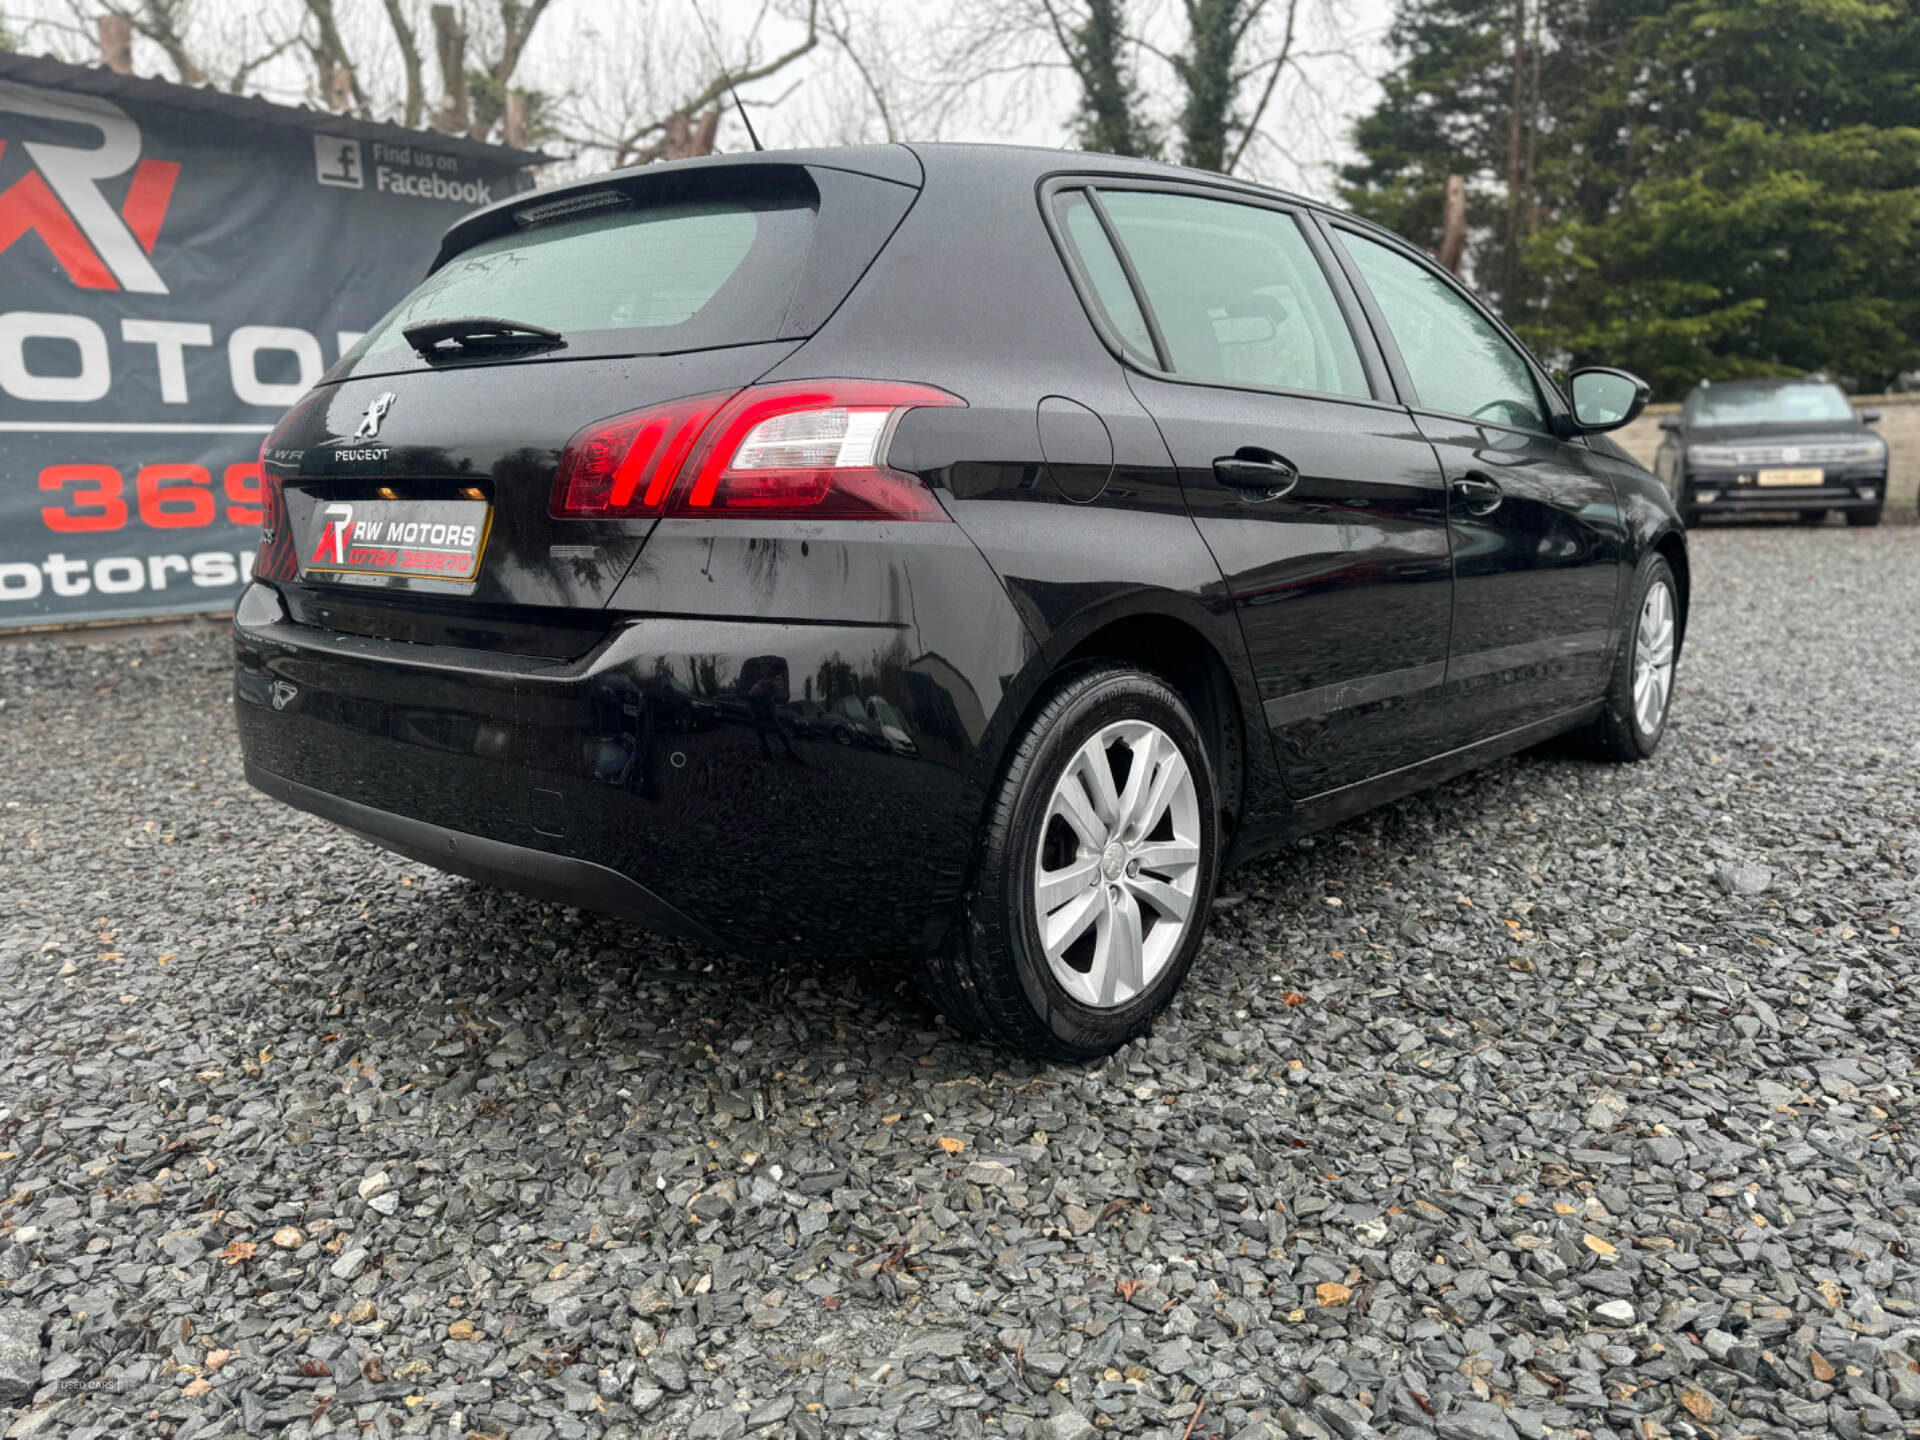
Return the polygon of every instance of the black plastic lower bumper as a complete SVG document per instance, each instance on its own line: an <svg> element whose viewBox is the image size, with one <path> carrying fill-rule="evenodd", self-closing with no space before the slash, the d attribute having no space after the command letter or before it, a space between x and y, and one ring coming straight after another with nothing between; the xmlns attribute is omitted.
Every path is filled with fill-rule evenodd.
<svg viewBox="0 0 1920 1440"><path fill-rule="evenodd" d="M1699 475L1689 477L1681 490L1683 507L1694 514L1731 513L1787 513L1800 511L1873 509L1885 505L1886 476L1876 475L1830 477L1826 485L1798 487L1766 487Z"/></svg>
<svg viewBox="0 0 1920 1440"><path fill-rule="evenodd" d="M718 948L727 948L718 936L620 872L594 862L467 833L382 810L292 781L248 762L244 773L249 784L274 798L339 825L387 849L442 870L538 898L573 905L637 921L650 930L684 937Z"/></svg>

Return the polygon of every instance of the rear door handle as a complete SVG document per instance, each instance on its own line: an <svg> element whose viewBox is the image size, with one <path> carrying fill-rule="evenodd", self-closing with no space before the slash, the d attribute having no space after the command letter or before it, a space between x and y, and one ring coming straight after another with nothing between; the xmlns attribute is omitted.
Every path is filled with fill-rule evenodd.
<svg viewBox="0 0 1920 1440"><path fill-rule="evenodd" d="M1295 486L1300 478L1297 468L1283 457L1252 449L1244 449L1231 456L1217 458L1212 464L1216 480L1225 486L1257 493L1253 498L1257 500L1268 500L1281 497Z"/></svg>
<svg viewBox="0 0 1920 1440"><path fill-rule="evenodd" d="M1483 475L1472 473L1455 480L1452 485L1453 493L1460 498L1466 511L1471 515L1482 516L1490 514L1500 506L1505 494L1497 482Z"/></svg>

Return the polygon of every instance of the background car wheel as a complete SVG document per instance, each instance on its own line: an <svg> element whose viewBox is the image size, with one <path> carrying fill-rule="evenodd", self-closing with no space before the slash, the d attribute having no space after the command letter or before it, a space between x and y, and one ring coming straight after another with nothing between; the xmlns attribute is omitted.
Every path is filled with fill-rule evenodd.
<svg viewBox="0 0 1920 1440"><path fill-rule="evenodd" d="M1798 524L1809 526L1816 526L1822 524L1826 520L1828 512L1823 509L1806 509L1798 512Z"/></svg>
<svg viewBox="0 0 1920 1440"><path fill-rule="evenodd" d="M1846 512L1847 523L1852 527L1861 528L1877 526L1881 523L1883 516L1883 506L1875 506L1870 508L1850 510Z"/></svg>
<svg viewBox="0 0 1920 1440"><path fill-rule="evenodd" d="M1635 590L1627 634L1614 666L1602 713L1593 724L1593 737L1602 756L1615 761L1640 761L1652 755L1666 729L1677 665L1680 630L1679 594L1671 567L1663 557L1654 554L1642 567Z"/></svg>
<svg viewBox="0 0 1920 1440"><path fill-rule="evenodd" d="M1018 739L988 808L961 917L931 967L935 1001L959 1025L1042 1058L1078 1061L1104 1055L1146 1029L1183 980L1201 944L1218 865L1218 818L1211 760L1185 701L1157 675L1101 661L1057 679Z"/></svg>

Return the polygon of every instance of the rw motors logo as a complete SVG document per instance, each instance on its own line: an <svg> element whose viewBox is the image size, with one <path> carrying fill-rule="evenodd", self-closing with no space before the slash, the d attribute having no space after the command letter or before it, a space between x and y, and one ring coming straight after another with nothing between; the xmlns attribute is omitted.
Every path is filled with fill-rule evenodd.
<svg viewBox="0 0 1920 1440"><path fill-rule="evenodd" d="M0 192L0 254L30 233L38 236L75 286L86 289L167 294L169 289L149 260L169 206L180 168L179 163L140 158L141 138L137 124L115 105L97 97L49 91L0 80L0 114L24 115L88 129L100 135L101 144L89 147L43 141L18 141L35 168ZM117 211L100 189L101 184L132 171L131 178ZM0 137L0 161L4 161L11 142Z"/></svg>

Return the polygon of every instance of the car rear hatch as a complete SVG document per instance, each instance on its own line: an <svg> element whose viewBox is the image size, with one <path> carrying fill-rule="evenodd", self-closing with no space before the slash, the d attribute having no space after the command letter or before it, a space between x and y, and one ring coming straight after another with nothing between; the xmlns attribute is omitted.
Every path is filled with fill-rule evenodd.
<svg viewBox="0 0 1920 1440"><path fill-rule="evenodd" d="M564 658L585 654L607 631L605 607L657 521L564 516L564 458L609 419L689 396L727 396L768 373L826 321L891 235L916 196L920 170L908 151L885 146L823 164L755 157L638 170L519 198L468 217L450 231L428 279L373 329L278 426L263 449L268 511L257 575L278 586L294 622L357 635Z"/></svg>

